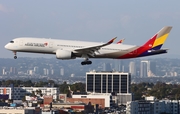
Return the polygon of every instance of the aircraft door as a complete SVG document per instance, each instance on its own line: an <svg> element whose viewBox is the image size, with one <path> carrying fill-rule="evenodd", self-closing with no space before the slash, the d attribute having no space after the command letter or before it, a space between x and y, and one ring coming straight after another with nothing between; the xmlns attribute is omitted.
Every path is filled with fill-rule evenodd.
<svg viewBox="0 0 180 114"><path fill-rule="evenodd" d="M50 42L49 44L49 48L53 48L53 42Z"/></svg>
<svg viewBox="0 0 180 114"><path fill-rule="evenodd" d="M22 46L23 46L23 40L20 40L19 45Z"/></svg>

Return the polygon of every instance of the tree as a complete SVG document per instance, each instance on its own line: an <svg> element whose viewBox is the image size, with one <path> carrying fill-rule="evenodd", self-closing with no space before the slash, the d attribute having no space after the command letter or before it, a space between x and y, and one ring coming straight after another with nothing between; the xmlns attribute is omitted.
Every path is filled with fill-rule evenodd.
<svg viewBox="0 0 180 114"><path fill-rule="evenodd" d="M68 87L69 85L65 82L59 86L61 94L62 93L63 93L67 94L69 90L68 91Z"/></svg>
<svg viewBox="0 0 180 114"><path fill-rule="evenodd" d="M43 95L41 90L39 89L40 90L36 90L36 94L42 97Z"/></svg>
<svg viewBox="0 0 180 114"><path fill-rule="evenodd" d="M23 103L24 102L26 101L26 97L25 95L22 99Z"/></svg>
<svg viewBox="0 0 180 114"><path fill-rule="evenodd" d="M71 86L72 91L76 91L85 92L85 84L84 84L80 82L81 83L76 83Z"/></svg>
<svg viewBox="0 0 180 114"><path fill-rule="evenodd" d="M33 90L31 96L34 97L36 97L35 92Z"/></svg>
<svg viewBox="0 0 180 114"><path fill-rule="evenodd" d="M12 99L8 99L8 103L13 103L13 100Z"/></svg>

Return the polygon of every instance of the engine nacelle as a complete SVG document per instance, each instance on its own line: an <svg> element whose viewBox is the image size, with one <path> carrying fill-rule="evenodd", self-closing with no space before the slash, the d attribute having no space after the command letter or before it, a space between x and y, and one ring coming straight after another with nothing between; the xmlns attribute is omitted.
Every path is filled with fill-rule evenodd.
<svg viewBox="0 0 180 114"><path fill-rule="evenodd" d="M57 50L56 53L56 58L59 59L75 59L77 57L73 57L73 53L71 51L65 50Z"/></svg>

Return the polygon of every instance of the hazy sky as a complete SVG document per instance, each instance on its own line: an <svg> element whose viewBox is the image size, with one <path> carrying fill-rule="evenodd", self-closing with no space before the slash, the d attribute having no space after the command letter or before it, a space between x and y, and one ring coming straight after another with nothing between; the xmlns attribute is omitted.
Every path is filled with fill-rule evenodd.
<svg viewBox="0 0 180 114"><path fill-rule="evenodd" d="M169 0L148 0L150 1L142 0L76 0L11 0L0 0L0 58L8 57L9 58L13 58L13 53L5 49L4 50L4 45L14 38L27 36L30 37L37 37L52 38L61 39L82 40L89 41L106 42L112 38L116 36L118 37L117 41L122 38L126 38L124 43L129 44L137 45L141 45L144 43L164 26L174 26L166 42L163 46L165 48L170 48L168 55L180 55L180 44L180 6L179 8L180 0L174 0L173 2ZM19 53L18 52L18 56L21 57L27 56L27 54ZM28 56L33 56L37 54L28 54ZM42 57L45 55L37 55Z"/></svg>

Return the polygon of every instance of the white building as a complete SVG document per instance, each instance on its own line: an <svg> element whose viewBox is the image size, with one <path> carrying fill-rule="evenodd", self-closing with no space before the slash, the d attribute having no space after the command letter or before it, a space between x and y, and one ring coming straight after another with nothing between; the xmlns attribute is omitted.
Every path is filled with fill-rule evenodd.
<svg viewBox="0 0 180 114"><path fill-rule="evenodd" d="M0 94L3 95L9 95L9 99L12 99L12 88L10 87L0 87Z"/></svg>
<svg viewBox="0 0 180 114"><path fill-rule="evenodd" d="M9 87L0 87L0 94L7 94L9 95L9 99L19 100L23 100L22 99L24 96L29 94L29 95L34 91L36 95L38 90L39 92L39 89L42 93L42 95L51 95L54 97L52 98L56 100L58 95L59 95L59 90L58 88L50 87L13 87L15 88L11 87L13 88Z"/></svg>
<svg viewBox="0 0 180 114"><path fill-rule="evenodd" d="M150 109L151 107L150 102L144 101L130 101L132 102L127 102L126 107L126 114L152 114Z"/></svg>
<svg viewBox="0 0 180 114"><path fill-rule="evenodd" d="M9 107L4 107L0 108L0 114L41 114L42 112L40 108L36 107L29 107L25 108L19 107L15 108Z"/></svg>

